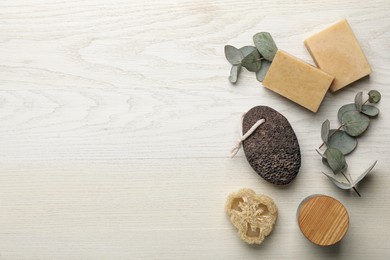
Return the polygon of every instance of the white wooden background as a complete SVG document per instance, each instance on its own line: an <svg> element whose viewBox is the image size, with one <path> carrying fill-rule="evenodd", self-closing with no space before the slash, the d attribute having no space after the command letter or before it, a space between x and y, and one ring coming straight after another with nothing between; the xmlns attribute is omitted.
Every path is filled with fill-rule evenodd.
<svg viewBox="0 0 390 260"><path fill-rule="evenodd" d="M368 1L339 0L319 1L206 1L60 0L1 0L0 8L0 259L324 259L331 258L356 259L390 259L390 162L389 158L390 70L390 5L388 0ZM373 69L372 75L335 94L328 93L318 113L314 114L263 88L251 72L243 71L237 86L230 85L227 79L230 67L224 57L223 48L225 44L240 46L252 44L252 35L260 31L270 31L280 48L308 62L313 63L303 44L305 38L344 18L348 19ZM295 130L301 146L302 166L299 175L290 186L282 188L267 183L252 171L242 152L233 160L227 156L238 135L239 115L257 105L268 105L285 115ZM320 125L328 117L333 127L338 126L336 113L341 105L352 102L356 92L376 89L382 92L381 113L372 123L367 133L360 139L358 149L348 159L351 174L356 177L377 158L378 163L371 176L359 186L362 198L350 192L339 190L319 172L326 170L314 150L320 143ZM251 247L241 242L224 212L225 196L243 187L248 187L273 197L279 208L279 217L273 233L260 247ZM318 193L330 195L344 203L350 213L350 228L344 240L335 247L323 248L311 244L300 232L295 217L297 206L306 196Z"/></svg>

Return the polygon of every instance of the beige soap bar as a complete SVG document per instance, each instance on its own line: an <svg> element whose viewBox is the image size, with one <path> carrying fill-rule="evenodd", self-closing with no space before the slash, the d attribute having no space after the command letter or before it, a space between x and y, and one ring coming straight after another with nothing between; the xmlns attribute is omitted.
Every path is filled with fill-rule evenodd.
<svg viewBox="0 0 390 260"><path fill-rule="evenodd" d="M304 43L318 67L322 70L335 77L330 89L332 92L336 91L361 78L368 75L372 72L371 68L347 20L343 20L307 39Z"/></svg>
<svg viewBox="0 0 390 260"><path fill-rule="evenodd" d="M278 50L262 84L267 88L289 99L314 112L317 111L323 99L333 80L333 76L332 76L309 64L283 51Z"/></svg>

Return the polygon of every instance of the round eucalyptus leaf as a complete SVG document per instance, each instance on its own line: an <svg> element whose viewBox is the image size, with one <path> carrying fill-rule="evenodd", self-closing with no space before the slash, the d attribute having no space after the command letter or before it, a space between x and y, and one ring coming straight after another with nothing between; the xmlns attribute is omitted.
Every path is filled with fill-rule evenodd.
<svg viewBox="0 0 390 260"><path fill-rule="evenodd" d="M252 46L246 46L242 47L239 49L241 52L244 58L250 54L254 51L257 50L256 47Z"/></svg>
<svg viewBox="0 0 390 260"><path fill-rule="evenodd" d="M358 92L355 97L355 104L356 108L360 113L362 109L363 100L362 97L363 92Z"/></svg>
<svg viewBox="0 0 390 260"><path fill-rule="evenodd" d="M369 96L369 102L372 103L378 103L381 99L381 95L379 91L375 90L370 90L368 94Z"/></svg>
<svg viewBox="0 0 390 260"><path fill-rule="evenodd" d="M272 61L278 49L270 33L266 32L262 32L258 33L253 36L253 40L256 47L260 53L266 60L271 61Z"/></svg>
<svg viewBox="0 0 390 260"><path fill-rule="evenodd" d="M339 172L347 167L347 164L344 156L340 150L333 148L328 148L325 152L325 154L327 162L332 170L335 174L339 173Z"/></svg>
<svg viewBox="0 0 390 260"><path fill-rule="evenodd" d="M379 113L379 109L377 107L370 105L363 105L362 108L361 114L362 113L368 116L373 117L377 116Z"/></svg>
<svg viewBox="0 0 390 260"><path fill-rule="evenodd" d="M328 142L329 133L330 127L330 123L328 119L324 121L321 128L321 137L323 142L326 143Z"/></svg>
<svg viewBox="0 0 390 260"><path fill-rule="evenodd" d="M261 66L261 61L259 52L256 50L254 50L242 60L241 64L248 70L252 72L256 72L260 70Z"/></svg>
<svg viewBox="0 0 390 260"><path fill-rule="evenodd" d="M356 179L355 184L355 185L357 184L373 169L377 162L377 159L369 168Z"/></svg>
<svg viewBox="0 0 390 260"><path fill-rule="evenodd" d="M338 111L338 116L337 114L339 122L341 123L341 120L342 116L345 112L352 111L356 111L356 107L354 103L350 103L352 104L348 104L341 107Z"/></svg>
<svg viewBox="0 0 390 260"><path fill-rule="evenodd" d="M230 72L229 81L233 84L235 84L237 82L239 73L240 73L241 69L241 65L240 64L238 65L233 65Z"/></svg>
<svg viewBox="0 0 390 260"><path fill-rule="evenodd" d="M229 45L226 45L224 49L225 53L225 56L228 61L233 65L235 65L240 64L243 58L243 56L240 50L239 50L233 46Z"/></svg>
<svg viewBox="0 0 390 260"><path fill-rule="evenodd" d="M256 73L256 77L259 82L263 82L264 79L272 63L271 62L266 60L262 60L261 66L259 71L257 72Z"/></svg>
<svg viewBox="0 0 390 260"><path fill-rule="evenodd" d="M328 163L326 158L322 158L322 163L326 166L330 168L331 168L329 164L330 163Z"/></svg>
<svg viewBox="0 0 390 260"><path fill-rule="evenodd" d="M358 136L361 134L368 128L370 121L368 117L364 115L357 111L349 111L347 112L346 112L342 115L341 122L344 126L343 126L348 135L353 136Z"/></svg>
<svg viewBox="0 0 390 260"><path fill-rule="evenodd" d="M327 147L337 149L345 155L346 155L352 152L356 147L358 143L356 138L352 137L342 130L331 129L329 132L329 137L327 145Z"/></svg>

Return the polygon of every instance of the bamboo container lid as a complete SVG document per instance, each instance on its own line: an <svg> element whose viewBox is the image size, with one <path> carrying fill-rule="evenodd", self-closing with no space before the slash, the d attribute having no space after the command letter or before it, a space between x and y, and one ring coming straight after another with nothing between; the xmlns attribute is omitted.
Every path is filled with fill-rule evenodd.
<svg viewBox="0 0 390 260"><path fill-rule="evenodd" d="M341 240L347 232L349 225L349 216L345 207L337 200L331 197L324 195L314 195L303 200L298 208L297 216L300 229L307 239L318 245L325 246L333 245Z"/></svg>

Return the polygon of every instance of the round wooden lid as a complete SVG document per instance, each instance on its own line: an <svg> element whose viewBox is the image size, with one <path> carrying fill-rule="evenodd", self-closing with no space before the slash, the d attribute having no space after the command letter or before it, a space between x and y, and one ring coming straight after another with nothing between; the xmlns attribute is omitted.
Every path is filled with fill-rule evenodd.
<svg viewBox="0 0 390 260"><path fill-rule="evenodd" d="M314 195L303 200L298 209L297 215L300 228L305 237L317 245L326 246L332 245L338 242L343 238L347 231L349 226L349 216L345 207L337 200L331 197L323 195Z"/></svg>

